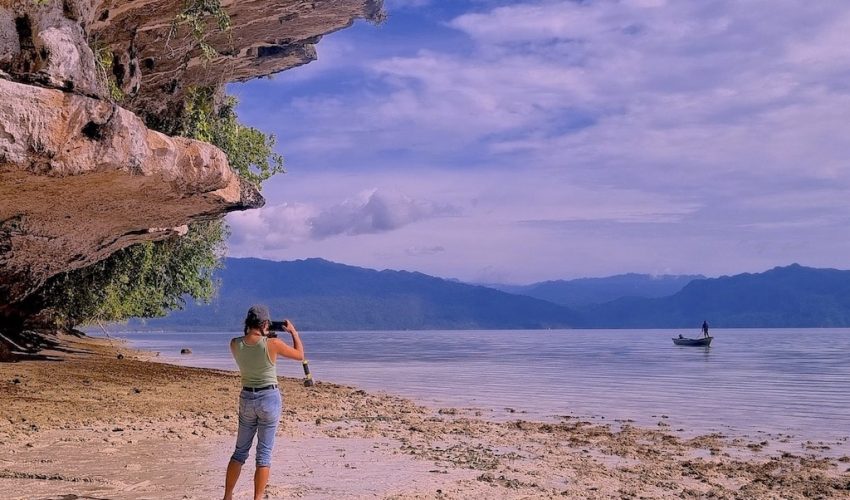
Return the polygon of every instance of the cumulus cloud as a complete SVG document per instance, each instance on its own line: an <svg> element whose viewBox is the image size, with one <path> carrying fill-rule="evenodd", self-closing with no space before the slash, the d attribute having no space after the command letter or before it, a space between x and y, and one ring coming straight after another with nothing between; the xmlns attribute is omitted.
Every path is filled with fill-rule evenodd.
<svg viewBox="0 0 850 500"><path fill-rule="evenodd" d="M426 218L457 215L459 210L453 206L439 204L424 200L416 200L406 196L380 193L376 190L367 195L329 207L310 219L311 235L316 238L322 238L343 234L353 235L385 232L390 231Z"/></svg>
<svg viewBox="0 0 850 500"><path fill-rule="evenodd" d="M235 250L232 254L241 254L252 249L258 250L280 250L312 240L319 240L338 235L357 235L389 232L425 219L459 215L459 208L451 205L413 198L402 194L381 192L374 189L339 203L324 207L303 203L287 203L266 206L260 209L230 214L227 218L231 228L230 244Z"/></svg>
<svg viewBox="0 0 850 500"><path fill-rule="evenodd" d="M242 212L235 212L228 215L227 220L231 229L230 246L250 251L251 249L260 250L286 248L305 241L311 238L311 230L309 221L317 212L314 206L302 203L285 203L276 205L267 205L261 209Z"/></svg>

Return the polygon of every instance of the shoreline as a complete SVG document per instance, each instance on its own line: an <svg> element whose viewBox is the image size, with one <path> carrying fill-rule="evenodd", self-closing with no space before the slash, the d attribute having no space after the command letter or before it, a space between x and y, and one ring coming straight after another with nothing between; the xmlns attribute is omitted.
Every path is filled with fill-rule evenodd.
<svg viewBox="0 0 850 500"><path fill-rule="evenodd" d="M814 395L840 390L840 386L827 380L827 386L819 386L816 376L803 374L805 381L788 380L788 376L773 377L764 369L741 373L734 370L740 363L753 362L756 366L778 360L764 359L750 360L721 351L728 347L740 355L753 346L722 346L705 368L726 364L738 375L726 376L722 366L697 377L687 376L682 380L669 375L683 366L670 366L676 360L691 362L693 349L671 347L675 352L662 352L664 369L655 369L653 374L636 373L645 386L630 381L630 369L621 364L589 376L590 371L556 374L551 363L526 360L499 368L494 364L482 367L487 377L497 376L480 385L475 379L482 375L456 362L429 362L417 369L408 364L384 363L384 353L359 359L354 344L336 345L348 341L345 335L309 332L311 368L319 378L357 387L372 393L381 392L409 399L421 405L434 408L449 407L481 411L472 416L502 421L520 418L535 421L559 422L562 415L601 424L627 423L640 427L665 427L679 437L689 438L699 434L720 433L734 438L753 439L774 435L785 441L783 451L796 452L817 443L830 444L833 453L850 454L850 443L841 443L841 439L850 435L850 420L843 409L850 403L846 394L832 399ZM139 348L162 352L161 361L185 366L236 369L228 353L208 348L233 336L232 332L205 332L199 341L192 336L174 341L175 335L157 335L153 341L142 335L117 335ZM406 332L389 332L392 339L404 342L398 349L411 349ZM293 365L281 367L280 374L299 378L301 370ZM669 342L669 333L653 331L655 338L649 340ZM705 391L690 384L704 384L708 379L713 387ZM177 354L183 346L195 352L189 356ZM742 377L743 387L726 386ZM768 384L748 382L769 376ZM611 346L607 344L593 347L597 351ZM451 332L460 334L463 339L470 339L466 332ZM574 331L563 330L558 333L573 335ZM799 390L801 384L815 392ZM532 373L525 373L528 366L534 366ZM529 383L516 381L527 377ZM837 413L838 421L829 417ZM447 374L437 376L432 371ZM782 380L793 383L784 386Z"/></svg>
<svg viewBox="0 0 850 500"><path fill-rule="evenodd" d="M519 419L495 420L463 408L431 408L402 397L319 381L314 388L304 388L299 379L280 378L285 405L274 456L268 497L339 498L457 498L636 497L675 498L712 495L722 497L846 498L850 493L850 456L829 457L828 444L817 443L796 453L783 450L783 436L731 437L718 434L684 437L664 428L635 427L627 422L600 423L569 417L553 423ZM214 498L221 495L224 469L235 438L238 377L234 372L169 364L144 351L131 349L120 339L61 337L63 352L49 353L58 360L0 363L0 458L0 489L15 498L51 498L61 495L86 495L110 498ZM237 498L247 498L252 457L237 488Z"/></svg>

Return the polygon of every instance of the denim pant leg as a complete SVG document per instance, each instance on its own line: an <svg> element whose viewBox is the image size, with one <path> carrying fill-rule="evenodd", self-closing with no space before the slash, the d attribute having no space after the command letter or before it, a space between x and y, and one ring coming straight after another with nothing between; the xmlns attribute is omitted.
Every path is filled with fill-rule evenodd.
<svg viewBox="0 0 850 500"><path fill-rule="evenodd" d="M262 397L258 400L256 409L258 424L257 434L258 438L256 452L256 463L257 467L268 467L271 463L271 457L275 439L275 435L280 419L282 407L282 399L279 390L269 390L264 393Z"/></svg>
<svg viewBox="0 0 850 500"><path fill-rule="evenodd" d="M248 457L253 440L258 428L258 416L256 410L255 401L250 398L250 392L247 396L240 396L239 409L239 424L235 450L231 459L244 465Z"/></svg>

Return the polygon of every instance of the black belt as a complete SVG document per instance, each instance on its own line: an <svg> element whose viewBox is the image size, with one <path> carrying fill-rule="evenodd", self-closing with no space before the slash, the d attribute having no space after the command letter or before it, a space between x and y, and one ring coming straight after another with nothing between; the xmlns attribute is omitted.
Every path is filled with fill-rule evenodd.
<svg viewBox="0 0 850 500"><path fill-rule="evenodd" d="M275 384L271 385L257 388L247 387L243 387L243 390L251 392L258 392L267 390L272 389L276 389L278 386Z"/></svg>

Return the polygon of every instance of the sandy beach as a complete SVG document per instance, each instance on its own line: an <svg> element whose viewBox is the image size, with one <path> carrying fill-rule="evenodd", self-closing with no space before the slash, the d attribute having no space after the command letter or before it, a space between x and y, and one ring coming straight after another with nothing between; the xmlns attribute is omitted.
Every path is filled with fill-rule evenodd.
<svg viewBox="0 0 850 500"><path fill-rule="evenodd" d="M274 455L268 498L705 498L850 498L850 457L835 451L848 443L813 443L789 448L789 440L780 434L753 438L718 435L690 436L659 421L657 428L638 428L625 421L603 424L566 417L547 423L512 418L494 419L473 409L424 407L404 398L323 382L306 389L299 380L280 378L285 407ZM175 366L157 362L155 357L107 340L62 336L59 350L46 352L48 358L0 364L0 490L4 499L209 499L221 497L224 470L235 439L239 378L232 372ZM236 497L249 499L253 454L243 473Z"/></svg>

